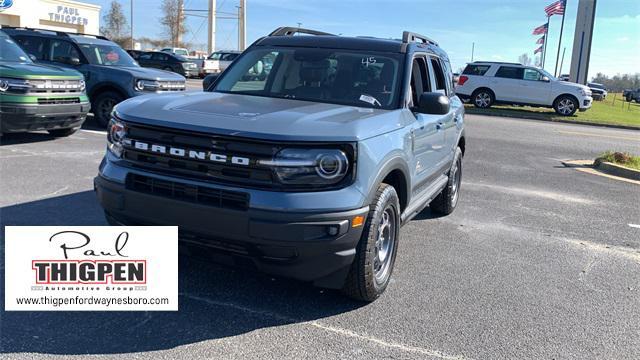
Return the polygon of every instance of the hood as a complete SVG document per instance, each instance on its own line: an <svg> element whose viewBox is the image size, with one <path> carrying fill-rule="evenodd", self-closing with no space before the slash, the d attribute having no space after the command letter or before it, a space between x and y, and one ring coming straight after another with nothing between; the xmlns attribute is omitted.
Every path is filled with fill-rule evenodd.
<svg viewBox="0 0 640 360"><path fill-rule="evenodd" d="M74 70L56 66L32 63L25 63L3 62L0 65L0 76L27 79L39 79L44 78L48 79L55 78L82 78L83 76L78 72Z"/></svg>
<svg viewBox="0 0 640 360"><path fill-rule="evenodd" d="M358 141L403 127L401 110L381 110L342 105L319 103L286 99L207 92L193 92L191 93L151 95L132 98L117 105L115 114L124 120L154 126L160 126L204 133L273 140L302 141Z"/></svg>
<svg viewBox="0 0 640 360"><path fill-rule="evenodd" d="M571 92L578 92L581 90L591 92L590 88L585 85L575 83L566 81L555 81L554 86Z"/></svg>
<svg viewBox="0 0 640 360"><path fill-rule="evenodd" d="M126 67L109 66L99 65L92 65L99 68L106 72L110 71L115 72L125 72L129 74L138 79L152 80L163 81L185 81L185 78L181 75L168 71L161 70L157 69L134 66Z"/></svg>

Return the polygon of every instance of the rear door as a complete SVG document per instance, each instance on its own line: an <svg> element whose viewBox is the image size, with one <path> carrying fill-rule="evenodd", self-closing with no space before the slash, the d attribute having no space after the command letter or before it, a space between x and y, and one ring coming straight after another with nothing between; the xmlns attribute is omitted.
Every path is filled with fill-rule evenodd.
<svg viewBox="0 0 640 360"><path fill-rule="evenodd" d="M520 92L522 88L520 83L521 83L523 76L523 68L514 66L501 65L496 72L492 81L491 89L494 91L497 101L523 102Z"/></svg>
<svg viewBox="0 0 640 360"><path fill-rule="evenodd" d="M442 123L442 115L432 115L413 112L416 121L413 123L411 132L412 138L412 168L413 174L412 191L413 195L417 195L437 178L437 168L442 161L442 151L445 145L445 134L440 123ZM424 92L429 92L434 91L434 87L431 77L427 57L421 55L415 57L413 61L411 73L411 100L410 107L417 105L420 95Z"/></svg>

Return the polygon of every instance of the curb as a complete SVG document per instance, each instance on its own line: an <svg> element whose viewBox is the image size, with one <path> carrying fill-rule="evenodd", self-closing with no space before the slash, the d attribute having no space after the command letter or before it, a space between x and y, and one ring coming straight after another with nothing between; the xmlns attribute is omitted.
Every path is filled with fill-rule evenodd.
<svg viewBox="0 0 640 360"><path fill-rule="evenodd" d="M636 180L640 181L640 171L638 170L632 169L615 164L608 162L599 162L595 164L594 163L594 167L602 171L611 175L622 177L629 179Z"/></svg>
<svg viewBox="0 0 640 360"><path fill-rule="evenodd" d="M465 109L465 113L473 115L491 116L504 117L518 119L534 120L546 122L562 123L592 126L601 127L611 128L640 131L640 127L624 125L606 124L581 121L547 119L539 117L531 116L519 116L515 114L489 113L487 113L480 111Z"/></svg>

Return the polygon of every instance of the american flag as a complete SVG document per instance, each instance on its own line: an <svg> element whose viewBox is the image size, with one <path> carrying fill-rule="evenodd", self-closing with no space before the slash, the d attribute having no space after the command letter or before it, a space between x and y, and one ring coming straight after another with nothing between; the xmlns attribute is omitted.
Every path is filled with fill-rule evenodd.
<svg viewBox="0 0 640 360"><path fill-rule="evenodd" d="M543 51L543 46L538 47L534 52L534 55Z"/></svg>
<svg viewBox="0 0 640 360"><path fill-rule="evenodd" d="M548 17L549 17L553 15L564 15L566 4L566 0L559 0L549 5L544 9Z"/></svg>
<svg viewBox="0 0 640 360"><path fill-rule="evenodd" d="M548 25L546 24L544 24L534 29L533 34L534 35L538 35L545 34L547 33L547 29Z"/></svg>
<svg viewBox="0 0 640 360"><path fill-rule="evenodd" d="M545 36L543 36L537 40L536 44L544 44L545 40Z"/></svg>

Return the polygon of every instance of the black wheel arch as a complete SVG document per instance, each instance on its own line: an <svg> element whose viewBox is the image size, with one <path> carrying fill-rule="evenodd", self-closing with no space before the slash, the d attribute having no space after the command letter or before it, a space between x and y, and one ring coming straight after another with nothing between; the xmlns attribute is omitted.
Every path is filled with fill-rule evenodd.
<svg viewBox="0 0 640 360"><path fill-rule="evenodd" d="M93 102L100 94L108 91L112 91L117 93L122 96L123 99L126 99L130 97L127 92L120 85L113 83L105 83L97 86L93 88L89 95L91 101Z"/></svg>
<svg viewBox="0 0 640 360"><path fill-rule="evenodd" d="M371 204L376 196L376 192L381 183L385 183L394 187L399 199L401 213L406 207L410 200L411 180L409 166L404 158L398 156L386 161L379 172L375 179L371 184L366 201L367 204Z"/></svg>

